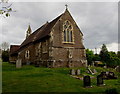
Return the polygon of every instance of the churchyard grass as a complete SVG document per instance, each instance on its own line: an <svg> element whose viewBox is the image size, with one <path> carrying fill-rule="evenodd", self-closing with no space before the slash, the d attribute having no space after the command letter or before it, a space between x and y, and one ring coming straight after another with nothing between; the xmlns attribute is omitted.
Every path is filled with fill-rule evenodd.
<svg viewBox="0 0 120 94"><path fill-rule="evenodd" d="M49 68L39 67L35 67L31 65L26 65L21 68L16 69L14 64L10 64L6 62L3 62L2 67L2 92L87 92L85 93L90 92L103 93L107 90L105 89L115 88L119 93L120 91L120 78L118 79L110 80L106 80L103 82L107 85L103 86L100 86L100 87L96 85L96 81L96 77L99 73L100 72L104 70L110 70L115 71L112 69L106 69L97 67L93 67L97 70L98 73L94 75L89 75L95 77L95 78L91 79L91 85L94 87L90 88L84 88L83 85L83 81L81 80L76 79L70 76L69 73L70 68ZM81 75L88 75L86 72L85 73L85 68L78 68L80 69L81 69ZM116 72L114 73L120 76L120 74ZM77 68L73 68L76 69L78 69Z"/></svg>

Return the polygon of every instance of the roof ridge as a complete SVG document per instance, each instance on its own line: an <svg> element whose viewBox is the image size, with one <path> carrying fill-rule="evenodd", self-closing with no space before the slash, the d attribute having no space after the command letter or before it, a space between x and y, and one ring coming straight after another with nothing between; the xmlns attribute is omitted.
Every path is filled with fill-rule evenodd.
<svg viewBox="0 0 120 94"><path fill-rule="evenodd" d="M36 42L36 41L41 39L49 34L52 28L58 20L63 14L63 12L61 15L54 19L50 22L48 24L48 22L44 24L39 28L32 33L29 37L24 40L20 46L21 49L22 47L29 44L30 43Z"/></svg>

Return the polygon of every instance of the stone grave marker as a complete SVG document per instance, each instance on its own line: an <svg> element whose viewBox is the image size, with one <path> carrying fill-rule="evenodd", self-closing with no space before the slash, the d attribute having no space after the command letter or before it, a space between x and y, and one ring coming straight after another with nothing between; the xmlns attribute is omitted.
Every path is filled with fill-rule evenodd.
<svg viewBox="0 0 120 94"><path fill-rule="evenodd" d="M71 69L70 72L71 75L75 75L75 70L73 69Z"/></svg>
<svg viewBox="0 0 120 94"><path fill-rule="evenodd" d="M91 80L90 76L84 76L83 80L84 86L85 87L91 87Z"/></svg>
<svg viewBox="0 0 120 94"><path fill-rule="evenodd" d="M106 74L107 75L110 73L107 71Z"/></svg>
<svg viewBox="0 0 120 94"><path fill-rule="evenodd" d="M93 72L96 73L97 73L96 69L93 69Z"/></svg>
<svg viewBox="0 0 120 94"><path fill-rule="evenodd" d="M107 66L104 66L104 68L107 68Z"/></svg>
<svg viewBox="0 0 120 94"><path fill-rule="evenodd" d="M101 75L103 79L108 79L106 72L101 72L101 74L99 75Z"/></svg>
<svg viewBox="0 0 120 94"><path fill-rule="evenodd" d="M99 86L104 85L103 79L101 75L98 75L97 78L97 85Z"/></svg>
<svg viewBox="0 0 120 94"><path fill-rule="evenodd" d="M16 62L16 68L21 68L22 64L21 59L18 59Z"/></svg>
<svg viewBox="0 0 120 94"><path fill-rule="evenodd" d="M118 72L120 72L120 66L116 66L118 67L115 67L115 70Z"/></svg>
<svg viewBox="0 0 120 94"><path fill-rule="evenodd" d="M116 78L114 72L109 72L108 75L108 79L117 79L117 76Z"/></svg>
<svg viewBox="0 0 120 94"><path fill-rule="evenodd" d="M77 69L76 71L76 75L80 75L80 69Z"/></svg>
<svg viewBox="0 0 120 94"><path fill-rule="evenodd" d="M93 75L94 74L90 68L87 68L88 72L89 73Z"/></svg>

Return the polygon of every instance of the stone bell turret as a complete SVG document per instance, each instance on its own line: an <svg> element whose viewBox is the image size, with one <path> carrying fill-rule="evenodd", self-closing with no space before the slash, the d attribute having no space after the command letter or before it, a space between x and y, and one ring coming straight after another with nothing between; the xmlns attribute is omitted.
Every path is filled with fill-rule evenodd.
<svg viewBox="0 0 120 94"><path fill-rule="evenodd" d="M26 33L26 38L30 37L28 36L31 35L32 31L30 26L29 24L28 29Z"/></svg>

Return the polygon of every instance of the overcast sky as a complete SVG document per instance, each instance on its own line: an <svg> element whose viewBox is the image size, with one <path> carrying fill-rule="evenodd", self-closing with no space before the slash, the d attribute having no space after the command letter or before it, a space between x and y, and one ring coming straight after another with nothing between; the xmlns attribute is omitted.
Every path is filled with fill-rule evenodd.
<svg viewBox="0 0 120 94"><path fill-rule="evenodd" d="M66 4L68 4L68 8L72 16L81 30L84 36L84 44L86 48L93 49L96 47L96 48L100 48L102 44L106 44L108 48L109 51L117 51L118 49L118 3L116 2L70 2ZM2 23L1 25L0 23L0 28L2 24L2 32L1 34L0 32L0 37L2 37L2 41L0 41L0 43L4 41L8 42L13 45L16 44L21 44L22 42L25 38L26 31L28 27L29 23L30 24L33 32L37 29L47 21L51 21L55 18L61 14L65 11L65 6L66 2L62 3L63 2L50 2L52 3L45 2L47 3L37 2L14 2L12 6L13 10L16 10L16 12L11 13L11 16L7 18L3 18L2 16Z"/></svg>

